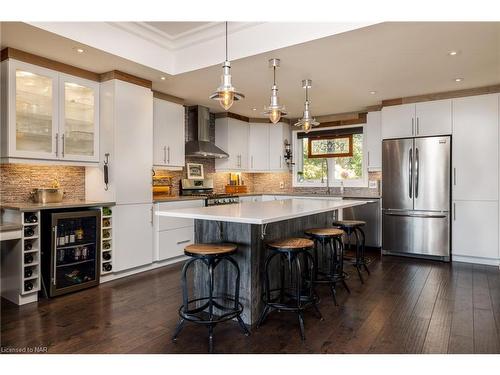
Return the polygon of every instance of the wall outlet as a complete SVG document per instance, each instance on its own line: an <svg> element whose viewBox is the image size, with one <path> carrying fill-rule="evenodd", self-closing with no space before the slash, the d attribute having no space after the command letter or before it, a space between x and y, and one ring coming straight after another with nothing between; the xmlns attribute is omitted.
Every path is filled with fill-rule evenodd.
<svg viewBox="0 0 500 375"><path fill-rule="evenodd" d="M282 181L280 181L280 189L284 189L284 182Z"/></svg>
<svg viewBox="0 0 500 375"><path fill-rule="evenodd" d="M370 180L369 183L369 188L372 189L377 189L378 187L378 181L376 180Z"/></svg>

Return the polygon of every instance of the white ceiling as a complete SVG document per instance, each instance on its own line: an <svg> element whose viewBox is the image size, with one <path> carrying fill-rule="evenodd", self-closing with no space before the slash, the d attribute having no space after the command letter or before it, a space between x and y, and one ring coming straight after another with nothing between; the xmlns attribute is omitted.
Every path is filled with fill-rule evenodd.
<svg viewBox="0 0 500 375"><path fill-rule="evenodd" d="M232 61L233 85L246 95L246 99L235 103L230 111L252 117L261 117L262 107L268 103L272 76L267 60L272 57L281 58L282 62L277 76L280 98L287 107L291 117L300 116L303 104L303 91L300 84L302 79L310 78L314 81L311 91L312 111L315 116L354 111L379 103L384 99L476 87L500 83L500 22L480 23L425 22L421 23L383 23L239 59ZM209 100L208 96L218 86L221 72L220 64L172 76L151 68L85 45L86 53L79 55L75 51L76 42L22 23L2 23L2 45L17 48L94 71L100 73L114 68L152 80L154 89L187 99L187 103L207 105L217 112L223 111L215 102ZM451 50L459 50L459 54L452 57L447 54ZM465 79L459 83L453 81L457 76ZM159 80L162 75L167 77L165 81ZM374 96L369 91L378 91Z"/></svg>
<svg viewBox="0 0 500 375"><path fill-rule="evenodd" d="M173 39L188 35L202 30L217 23L214 22L144 22L145 25L157 30L165 34L168 38Z"/></svg>

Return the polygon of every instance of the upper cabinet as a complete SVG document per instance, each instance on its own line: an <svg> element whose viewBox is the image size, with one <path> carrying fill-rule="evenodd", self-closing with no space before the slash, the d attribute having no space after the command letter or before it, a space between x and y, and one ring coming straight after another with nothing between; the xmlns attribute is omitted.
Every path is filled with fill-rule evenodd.
<svg viewBox="0 0 500 375"><path fill-rule="evenodd" d="M248 142L249 136L249 126L248 122L228 117L215 119L215 144L229 154L229 158L216 159L215 162L216 171L243 171L248 169L248 164L249 146Z"/></svg>
<svg viewBox="0 0 500 375"><path fill-rule="evenodd" d="M291 133L290 126L284 122L280 122L276 124L267 124L269 131L269 171L288 171L288 166L284 160L285 148L285 143L291 143Z"/></svg>
<svg viewBox="0 0 500 375"><path fill-rule="evenodd" d="M269 170L269 144L270 140L269 133L269 124L263 123L249 123L249 171L265 171Z"/></svg>
<svg viewBox="0 0 500 375"><path fill-rule="evenodd" d="M452 128L452 103L451 99L433 101L389 106L382 108L382 139L414 137L429 136L451 134Z"/></svg>
<svg viewBox="0 0 500 375"><path fill-rule="evenodd" d="M381 112L380 111L376 112L369 112L367 115L367 121L365 129L366 138L368 170L371 171L380 171L382 164L381 122Z"/></svg>
<svg viewBox="0 0 500 375"><path fill-rule="evenodd" d="M453 200L498 200L498 179L499 167L498 163L499 94L494 94L476 96L453 99L453 146L452 153L453 175Z"/></svg>
<svg viewBox="0 0 500 375"><path fill-rule="evenodd" d="M99 83L67 75L26 63L9 59L2 62L2 75L8 79L2 79L2 104L7 110L2 112L2 158L6 160L26 159L83 162L99 162Z"/></svg>
<svg viewBox="0 0 500 375"><path fill-rule="evenodd" d="M153 162L155 166L176 167L183 167L185 163L185 113L184 106L179 104L173 103L162 99L154 98L154 112L153 116L154 124L153 135L154 133L154 144L153 142L154 151Z"/></svg>

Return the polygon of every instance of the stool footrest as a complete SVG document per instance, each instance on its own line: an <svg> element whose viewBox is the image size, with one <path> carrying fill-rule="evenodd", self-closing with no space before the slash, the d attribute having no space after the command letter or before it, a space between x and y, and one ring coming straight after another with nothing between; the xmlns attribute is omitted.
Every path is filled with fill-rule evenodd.
<svg viewBox="0 0 500 375"><path fill-rule="evenodd" d="M235 299L226 297L212 297L213 307L225 313L221 314L213 314L212 319L210 319L209 314L206 310L210 305L210 298L208 297L202 298L192 299L188 301L188 305L198 302L205 302L202 306L189 310L187 310L183 304L179 309L179 316L185 320L200 324L213 325L229 320L233 319L241 314L243 310L243 305L238 301L238 307L235 307ZM233 307L225 306L217 302L217 301L233 303Z"/></svg>

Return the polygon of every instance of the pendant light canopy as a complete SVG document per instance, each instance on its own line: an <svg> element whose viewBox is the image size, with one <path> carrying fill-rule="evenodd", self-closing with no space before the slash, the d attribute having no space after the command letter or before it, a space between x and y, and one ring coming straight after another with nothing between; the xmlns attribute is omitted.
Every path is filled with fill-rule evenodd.
<svg viewBox="0 0 500 375"><path fill-rule="evenodd" d="M305 90L305 100L304 107L303 116L298 122L294 124L294 126L301 127L305 133L308 133L312 127L317 126L320 124L311 116L309 108L310 104L308 93L308 89L312 87L312 80L308 79L302 81L302 86Z"/></svg>
<svg viewBox="0 0 500 375"><path fill-rule="evenodd" d="M232 105L235 100L240 100L244 98L244 95L236 91L231 82L230 66L230 62L228 59L228 21L225 24L225 60L223 66L223 73L221 77L221 85L217 89L209 98L215 100L219 101L220 105L227 111Z"/></svg>
<svg viewBox="0 0 500 375"><path fill-rule="evenodd" d="M269 116L270 121L275 125L281 118L281 117L287 114L284 106L279 104L278 95L278 89L276 83L276 68L280 66L280 59L274 58L269 60L269 67L273 68L273 85L271 89L270 105L266 107L263 114Z"/></svg>

